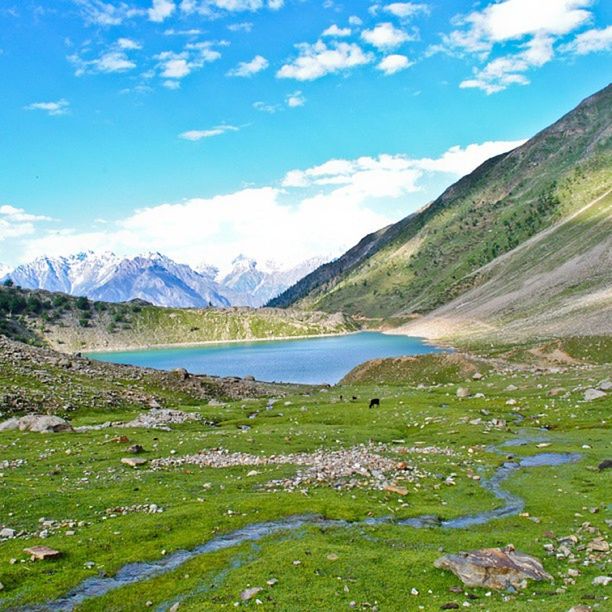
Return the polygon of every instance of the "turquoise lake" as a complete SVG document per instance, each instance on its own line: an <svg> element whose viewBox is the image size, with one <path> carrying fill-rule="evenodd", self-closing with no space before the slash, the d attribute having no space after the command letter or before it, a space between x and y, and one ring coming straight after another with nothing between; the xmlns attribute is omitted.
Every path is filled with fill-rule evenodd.
<svg viewBox="0 0 612 612"><path fill-rule="evenodd" d="M302 339L214 344L210 345L89 354L89 357L99 360L166 370L184 368L195 374L207 374L221 376L253 376L259 380L268 381L316 384L335 384L356 365L371 359L438 352L438 348L427 344L420 338L390 335L374 332L361 332L349 335Z"/></svg>

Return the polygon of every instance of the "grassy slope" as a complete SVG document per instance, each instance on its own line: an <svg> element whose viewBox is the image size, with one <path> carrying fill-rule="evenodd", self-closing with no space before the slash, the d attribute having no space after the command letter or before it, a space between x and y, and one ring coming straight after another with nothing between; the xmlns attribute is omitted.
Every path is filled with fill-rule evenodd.
<svg viewBox="0 0 612 612"><path fill-rule="evenodd" d="M481 399L458 400L455 395L456 384L420 388L404 381L342 387L329 392L295 396L266 412L266 400L244 400L221 406L195 405L189 406L220 425L213 429L196 424L180 425L170 432L119 430L147 449L146 459L186 454L213 447L267 454L341 448L368 441L447 446L456 453L452 458L436 455L409 456L408 461L431 473L404 497L366 489L343 492L324 485L310 488L309 493L267 493L258 488L269 480L293 474L293 466L264 466L248 477L252 468L133 470L119 463L127 445L109 441L117 432L109 431L52 435L0 432L0 459L26 459L26 466L4 469L0 482L0 523L30 532L38 528L40 517L84 521L73 536L64 535L65 528L45 539L31 536L0 542L0 609L14 609L62 595L83 579L103 572L111 575L126 562L162 558L162 552L191 548L214 536L253 522L307 512L352 520L373 516L407 517L427 513L450 517L500 504L467 476L470 469L489 474L503 461L486 446L512 438L516 429L487 431L473 419L503 418L511 422L516 408L505 403L508 398L516 398L526 431L542 436L541 426L550 427L548 451L578 451L584 456L578 464L557 468L533 468L516 475L507 486L526 499L526 511L540 522L517 516L466 530L414 530L408 527L384 526L321 530L313 527L197 558L169 574L88 601L80 610L140 610L148 600L155 606L181 599L181 610L230 609L247 586L262 586L263 609L347 610L351 601L378 606L379 610L438 609L443 603L470 601L475 609L563 611L578 603L603 603L604 588L590 586L593 578L606 572L603 561L585 567L546 555L542 546L551 541L548 531L560 536L574 533L585 520L604 531L609 474L592 468L609 454L610 434L606 424L611 404L607 398L584 405L581 389L605 377L606 367L580 368L558 373L526 372L487 375L483 381L468 383L474 393L483 392ZM448 590L459 583L455 577L432 567L440 552L509 544L540 558L556 582L534 585L521 594L486 593L480 589L465 589L475 600ZM166 510L161 514L135 513L103 520L107 508L154 502ZM37 544L52 546L65 553L58 561L30 563L22 548ZM103 416L85 409L75 414L75 424L103 420ZM519 455L539 452L534 443L511 450ZM565 387L569 393L551 399L546 393L552 387ZM563 585L569 568L580 569L574 584ZM382 397L380 410L367 410L368 397ZM359 396L356 402L338 402L338 394ZM444 478L455 472L456 486L444 485ZM266 587L266 579L279 579L275 587ZM511 381L519 390L505 391ZM256 409L261 411L255 419L247 418ZM259 607L252 600L240 607ZM128 408L120 418L131 416Z"/></svg>
<svg viewBox="0 0 612 612"><path fill-rule="evenodd" d="M177 309L152 306L136 302L119 304L85 301L55 293L0 287L0 333L24 341L43 343L62 351L76 351L215 341L260 339L278 337L342 333L355 330L357 325L344 315L291 310L234 308L228 309ZM17 296L26 305L17 313L10 313L8 305L2 309L3 299L9 296Z"/></svg>
<svg viewBox="0 0 612 612"><path fill-rule="evenodd" d="M318 284L307 278L302 285L308 292L300 294L300 283L288 293L289 301L305 307L332 311L336 310L373 317L407 316L412 313L428 311L463 293L483 280L474 272L502 254L511 250L538 232L579 209L608 190L612 184L612 152L610 144L612 120L612 85L582 104L555 124L509 154L492 159L450 188L435 202L418 214L399 223L399 234L352 267L346 262L334 278Z"/></svg>

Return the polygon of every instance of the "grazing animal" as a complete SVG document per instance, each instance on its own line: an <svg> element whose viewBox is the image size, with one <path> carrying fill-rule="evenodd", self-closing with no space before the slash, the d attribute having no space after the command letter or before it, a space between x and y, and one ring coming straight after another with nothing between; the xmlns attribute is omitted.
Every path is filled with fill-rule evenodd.
<svg viewBox="0 0 612 612"><path fill-rule="evenodd" d="M605 459L607 460L603 460L598 466L598 469L601 471L612 468L612 460L610 459Z"/></svg>
<svg viewBox="0 0 612 612"><path fill-rule="evenodd" d="M357 396L352 396L352 400L354 401L358 399Z"/></svg>
<svg viewBox="0 0 612 612"><path fill-rule="evenodd" d="M375 406L379 406L380 408L380 400L379 398L375 398L370 400L369 408L371 408Z"/></svg>

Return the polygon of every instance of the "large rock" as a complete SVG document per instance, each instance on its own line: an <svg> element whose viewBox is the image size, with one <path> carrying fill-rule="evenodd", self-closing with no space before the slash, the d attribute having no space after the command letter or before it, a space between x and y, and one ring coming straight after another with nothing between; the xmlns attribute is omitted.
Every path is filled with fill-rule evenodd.
<svg viewBox="0 0 612 612"><path fill-rule="evenodd" d="M598 389L590 388L585 390L584 395L584 401L592 401L606 396L605 392Z"/></svg>
<svg viewBox="0 0 612 612"><path fill-rule="evenodd" d="M511 544L503 548L489 548L473 551L445 555L434 562L435 567L451 571L460 578L466 586L489 588L500 590L507 589L522 589L526 587L528 578L536 581L553 579L544 569L539 560L526 554L516 551Z"/></svg>
<svg viewBox="0 0 612 612"><path fill-rule="evenodd" d="M65 420L56 416L31 414L18 418L12 418L0 424L0 431L14 430L25 431L29 431L43 433L52 433L69 431L73 431L72 426Z"/></svg>

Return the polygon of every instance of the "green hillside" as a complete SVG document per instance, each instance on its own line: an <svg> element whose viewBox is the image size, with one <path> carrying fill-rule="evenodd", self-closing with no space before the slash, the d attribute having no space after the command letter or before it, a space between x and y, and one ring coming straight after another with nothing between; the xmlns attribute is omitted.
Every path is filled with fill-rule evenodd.
<svg viewBox="0 0 612 612"><path fill-rule="evenodd" d="M377 318L403 317L428 312L484 282L487 276L475 272L501 255L513 250L533 236L572 214L604 194L612 187L612 85L583 102L573 111L514 151L492 159L445 191L438 199L421 211L363 241L334 264L334 268L324 266L296 285L272 303L278 306L298 305L305 308L329 311L337 311ZM579 249L593 244L576 244Z"/></svg>
<svg viewBox="0 0 612 612"><path fill-rule="evenodd" d="M139 301L124 303L108 303L39 290L33 291L11 286L0 286L0 335L31 344L50 347L65 352L88 350L109 350L130 347L278 338L346 333L357 329L355 323L346 315L294 310L237 308L219 309L187 309L158 307Z"/></svg>

